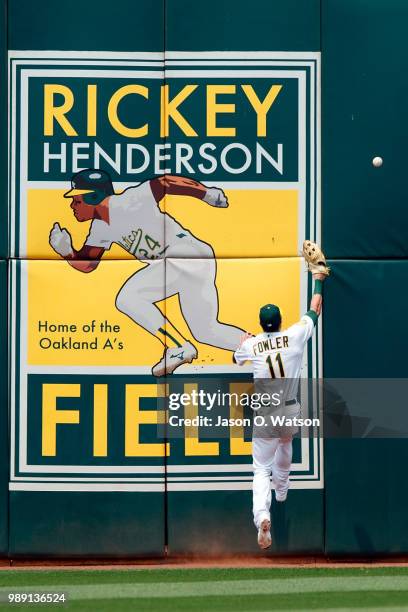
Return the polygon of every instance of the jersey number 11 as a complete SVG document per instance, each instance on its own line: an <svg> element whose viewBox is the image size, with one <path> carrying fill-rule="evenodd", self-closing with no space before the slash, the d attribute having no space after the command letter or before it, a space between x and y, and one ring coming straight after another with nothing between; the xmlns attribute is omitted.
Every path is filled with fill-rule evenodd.
<svg viewBox="0 0 408 612"><path fill-rule="evenodd" d="M278 365L279 368L280 378L284 378L285 374L281 357L280 353L277 353L275 360ZM270 372L272 378L276 378L276 377L273 364L271 355L270 355L265 359L268 364Z"/></svg>

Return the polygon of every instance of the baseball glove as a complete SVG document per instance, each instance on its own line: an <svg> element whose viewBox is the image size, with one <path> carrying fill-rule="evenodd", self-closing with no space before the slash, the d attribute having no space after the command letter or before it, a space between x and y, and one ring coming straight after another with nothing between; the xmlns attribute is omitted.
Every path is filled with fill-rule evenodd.
<svg viewBox="0 0 408 612"><path fill-rule="evenodd" d="M325 257L319 246L315 243L308 240L303 241L303 247L302 254L307 264L308 270L313 273L318 273L325 274L327 277L330 273L330 269L327 265Z"/></svg>

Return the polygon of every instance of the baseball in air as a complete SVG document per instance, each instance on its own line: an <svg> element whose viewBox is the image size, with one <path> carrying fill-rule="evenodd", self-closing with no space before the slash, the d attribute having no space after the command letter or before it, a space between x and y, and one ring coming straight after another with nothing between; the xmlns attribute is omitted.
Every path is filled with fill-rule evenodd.
<svg viewBox="0 0 408 612"><path fill-rule="evenodd" d="M377 156L378 157L374 157L372 161L373 166L377 168L382 166L383 162L383 160L382 158Z"/></svg>

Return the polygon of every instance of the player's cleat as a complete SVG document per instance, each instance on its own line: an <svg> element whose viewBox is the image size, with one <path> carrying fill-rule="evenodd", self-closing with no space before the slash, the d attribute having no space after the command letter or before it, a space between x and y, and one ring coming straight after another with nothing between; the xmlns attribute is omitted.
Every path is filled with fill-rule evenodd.
<svg viewBox="0 0 408 612"><path fill-rule="evenodd" d="M161 377L167 375L172 374L176 368L186 363L190 363L198 356L197 350L189 341L178 347L174 347L165 349L162 359L152 368L152 374L157 377Z"/></svg>
<svg viewBox="0 0 408 612"><path fill-rule="evenodd" d="M272 543L270 528L271 524L269 519L265 519L261 521L260 526L258 530L258 544L261 549L266 549L270 547Z"/></svg>

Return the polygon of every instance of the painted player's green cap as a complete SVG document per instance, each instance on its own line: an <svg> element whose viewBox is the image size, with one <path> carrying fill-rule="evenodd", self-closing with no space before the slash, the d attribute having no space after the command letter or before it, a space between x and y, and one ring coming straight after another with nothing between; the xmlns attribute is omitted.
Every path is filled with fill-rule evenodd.
<svg viewBox="0 0 408 612"><path fill-rule="evenodd" d="M281 324L281 315L279 307L273 304L267 304L261 307L259 315L260 323L264 331L278 331Z"/></svg>
<svg viewBox="0 0 408 612"><path fill-rule="evenodd" d="M74 175L71 180L71 189L64 194L64 198L70 198L76 195L85 195L84 201L89 204L97 204L106 197L114 194L114 191L110 175L105 171L97 169L87 169L79 172Z"/></svg>

